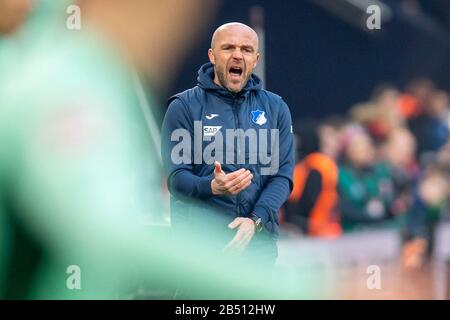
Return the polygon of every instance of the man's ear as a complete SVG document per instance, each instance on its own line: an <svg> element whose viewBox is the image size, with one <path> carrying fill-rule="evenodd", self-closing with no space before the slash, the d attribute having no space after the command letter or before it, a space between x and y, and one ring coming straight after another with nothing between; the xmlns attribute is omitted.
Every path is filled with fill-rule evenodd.
<svg viewBox="0 0 450 320"><path fill-rule="evenodd" d="M210 48L208 51L208 56L210 61L214 66L215 64L215 58L214 54L213 49Z"/></svg>
<svg viewBox="0 0 450 320"><path fill-rule="evenodd" d="M260 59L260 54L258 51L257 56L257 57L254 67L255 69L258 64Z"/></svg>

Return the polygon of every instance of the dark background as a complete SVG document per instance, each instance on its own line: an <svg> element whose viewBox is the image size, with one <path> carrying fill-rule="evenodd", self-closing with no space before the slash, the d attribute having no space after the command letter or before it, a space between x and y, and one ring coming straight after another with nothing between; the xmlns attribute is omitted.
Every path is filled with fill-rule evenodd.
<svg viewBox="0 0 450 320"><path fill-rule="evenodd" d="M332 13L312 0L290 1L262 0L258 1L252 0L230 1L221 1L218 13L198 45L192 50L167 95L195 86L198 68L207 61L207 51L210 46L210 36L217 27L226 22L237 21L250 24L249 12L253 6L257 5L264 9L266 76L266 88L282 96L289 105L294 119L309 118L320 118L327 115L343 113L355 103L368 99L374 87L381 82L390 81L403 90L404 85L415 77L424 76L430 77L441 88L450 90L450 0L431 0L417 1L383 0L391 9L392 14L389 20L382 23L381 30L370 31L351 23L360 20L360 25L365 26L365 19L370 15L364 12L356 13L348 11L349 19L345 19ZM402 8L407 4L420 4L420 11L412 14ZM343 5L345 10L345 0L328 0Z"/></svg>

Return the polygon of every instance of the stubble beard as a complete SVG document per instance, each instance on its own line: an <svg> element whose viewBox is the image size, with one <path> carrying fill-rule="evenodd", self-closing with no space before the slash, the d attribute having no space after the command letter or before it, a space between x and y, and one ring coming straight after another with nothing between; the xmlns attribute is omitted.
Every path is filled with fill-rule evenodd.
<svg viewBox="0 0 450 320"><path fill-rule="evenodd" d="M228 86L227 85L227 81L226 81L224 72L223 72L217 68L216 67L216 72L218 79L218 80L222 87L226 88L226 89L235 94L240 92L247 83L249 78L249 76L246 77L237 91L235 90L234 90Z"/></svg>

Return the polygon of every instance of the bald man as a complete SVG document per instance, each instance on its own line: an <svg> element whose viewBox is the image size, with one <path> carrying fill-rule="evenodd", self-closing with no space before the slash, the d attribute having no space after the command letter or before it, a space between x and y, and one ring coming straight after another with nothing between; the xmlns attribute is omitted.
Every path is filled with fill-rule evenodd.
<svg viewBox="0 0 450 320"><path fill-rule="evenodd" d="M221 227L232 232L224 245L226 251L266 263L273 264L277 256L278 211L291 192L294 160L291 115L288 107L281 97L263 89L262 82L253 72L260 58L258 36L253 29L243 23L228 23L219 27L212 36L211 47L208 52L209 63L202 65L198 73L198 84L193 88L175 95L169 99L169 105L163 124L162 136L163 156L171 198L172 221L174 225L188 225L197 231L204 218L209 218L211 214L201 214L203 208L225 215L229 221Z"/></svg>

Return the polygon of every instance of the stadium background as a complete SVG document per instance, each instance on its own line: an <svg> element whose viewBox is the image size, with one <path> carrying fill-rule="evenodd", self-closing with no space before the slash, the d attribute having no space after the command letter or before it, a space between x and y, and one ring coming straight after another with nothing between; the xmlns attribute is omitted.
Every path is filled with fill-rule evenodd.
<svg viewBox="0 0 450 320"><path fill-rule="evenodd" d="M450 91L450 1L441 0L422 0L348 1L304 0L300 1L244 0L238 3L230 1L222 1L214 22L205 30L199 44L191 51L167 95L184 90L195 85L199 66L207 60L206 52L210 45L209 36L217 26L230 21L241 21L264 32L263 62L266 88L281 95L290 106L296 132L308 131L311 124L334 115L347 117L351 107L359 103L370 100L377 85L388 83L403 93L411 82L417 78L431 80L437 88ZM437 244L432 261L419 270L404 270L401 263L403 241L400 228L387 230L367 231L346 235L332 241L307 237L281 238L279 267L299 281L303 279L317 284L311 296L332 298L449 299L449 238L450 230L444 222L435 234ZM382 17L381 30L368 30L365 23L368 15L364 10L371 4L377 4L382 6ZM382 290L367 290L368 265L380 266L383 276ZM444 215L442 221L448 221L448 215Z"/></svg>
<svg viewBox="0 0 450 320"><path fill-rule="evenodd" d="M255 6L263 9L265 37L266 87L282 96L289 103L294 118L309 117L319 118L331 113L345 112L350 106L367 98L379 82L390 81L401 87L416 76L429 76L440 86L450 90L450 25L450 3L444 0L418 1L422 9L418 14L408 15L402 8L401 3L415 2L392 0L383 1L389 8L391 17L382 22L381 30L368 31L364 24L368 14L362 9L351 11L351 1L307 1L243 0L238 4L232 1L222 1L215 20L203 33L201 42L192 49L169 93L178 92L190 87L195 83L199 66L207 60L206 52L210 46L209 37L217 26L230 21L240 21L252 25L251 13ZM326 8L333 4L352 14L346 17L334 14ZM375 1L359 1L363 7Z"/></svg>

